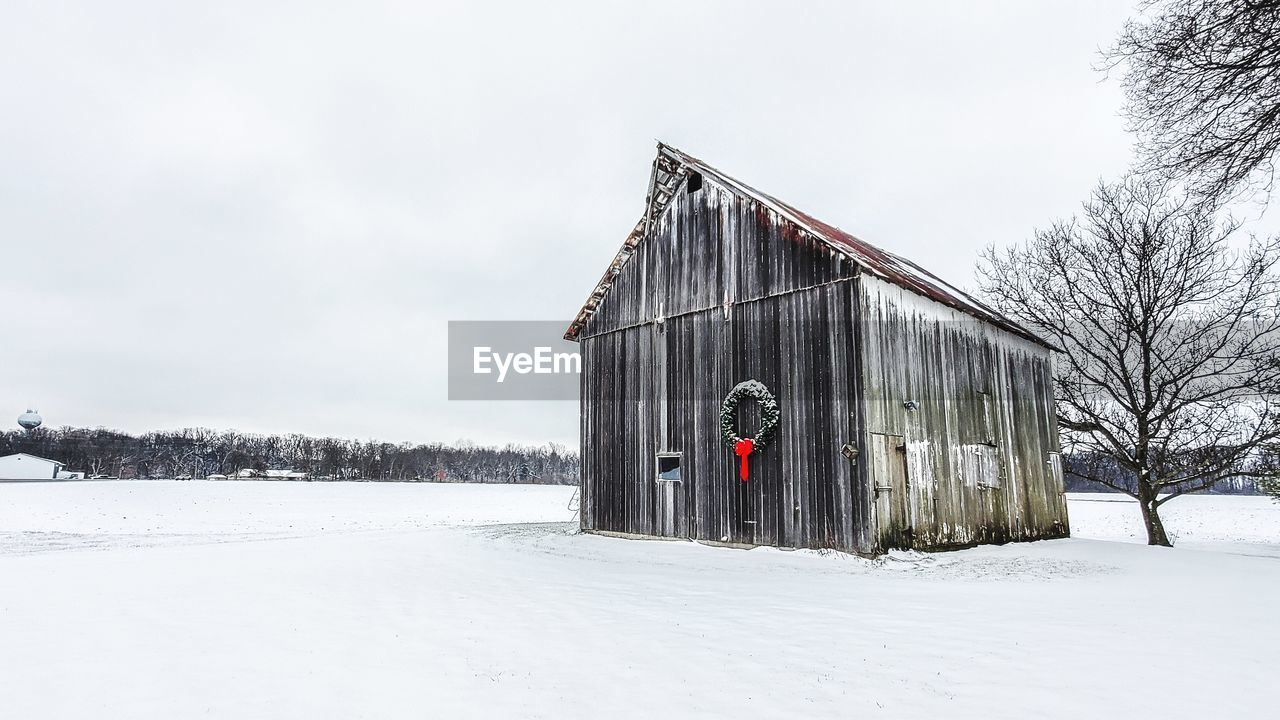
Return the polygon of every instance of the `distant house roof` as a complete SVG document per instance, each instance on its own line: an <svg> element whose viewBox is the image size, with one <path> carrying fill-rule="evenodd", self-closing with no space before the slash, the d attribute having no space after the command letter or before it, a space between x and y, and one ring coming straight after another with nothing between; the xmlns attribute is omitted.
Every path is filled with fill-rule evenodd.
<svg viewBox="0 0 1280 720"><path fill-rule="evenodd" d="M637 246L664 210L685 177L693 171L712 178L730 190L757 201L793 223L801 230L850 258L864 271L918 294L1003 328L1050 349L1055 347L1000 313L905 258L872 245L834 226L818 220L777 199L756 190L676 148L659 143L657 157L653 164L645 213L628 236L622 247L566 332L565 339L576 340L587 321L597 308Z"/></svg>
<svg viewBox="0 0 1280 720"><path fill-rule="evenodd" d="M0 458L1 459L17 457L22 457L35 460L49 463L60 466L64 466L65 463L58 461L25 453L14 453Z"/></svg>

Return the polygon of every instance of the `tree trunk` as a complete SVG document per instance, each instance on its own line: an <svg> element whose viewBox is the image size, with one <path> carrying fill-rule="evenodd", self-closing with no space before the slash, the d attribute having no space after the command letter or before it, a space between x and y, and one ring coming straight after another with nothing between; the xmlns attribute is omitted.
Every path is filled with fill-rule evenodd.
<svg viewBox="0 0 1280 720"><path fill-rule="evenodd" d="M1145 527L1148 537L1148 544L1154 546L1172 547L1158 512L1156 501L1157 497L1155 492L1140 492L1139 502Z"/></svg>

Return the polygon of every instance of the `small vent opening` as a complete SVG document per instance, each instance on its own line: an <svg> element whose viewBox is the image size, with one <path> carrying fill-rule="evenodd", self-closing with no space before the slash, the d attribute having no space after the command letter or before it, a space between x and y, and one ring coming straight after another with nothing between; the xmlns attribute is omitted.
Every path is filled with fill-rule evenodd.
<svg viewBox="0 0 1280 720"><path fill-rule="evenodd" d="M703 184L703 178L701 174L697 172L692 172L689 176L686 183L687 193L690 194L694 193L701 189Z"/></svg>

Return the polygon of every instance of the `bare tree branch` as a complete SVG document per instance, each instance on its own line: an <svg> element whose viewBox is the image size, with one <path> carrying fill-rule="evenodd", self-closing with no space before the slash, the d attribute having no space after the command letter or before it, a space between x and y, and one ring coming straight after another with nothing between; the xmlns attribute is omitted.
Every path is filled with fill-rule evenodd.
<svg viewBox="0 0 1280 720"><path fill-rule="evenodd" d="M1145 18L1129 20L1115 45L1105 53L1105 68L1123 70L1129 123L1140 139L1139 150L1144 165L1156 171L1194 179L1198 190L1210 197L1224 197L1254 183L1270 189L1274 176L1274 161L1280 146L1280 0L1169 0L1145 3Z"/></svg>

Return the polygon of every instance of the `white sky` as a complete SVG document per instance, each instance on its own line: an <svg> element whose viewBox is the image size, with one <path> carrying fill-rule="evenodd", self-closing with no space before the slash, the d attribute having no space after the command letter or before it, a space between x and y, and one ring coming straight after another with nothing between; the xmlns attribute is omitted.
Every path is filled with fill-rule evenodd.
<svg viewBox="0 0 1280 720"><path fill-rule="evenodd" d="M670 143L771 194L969 287L980 247L1022 241L1038 226L1072 212L1099 178L1120 175L1131 158L1118 85L1091 69L1130 11L1129 2L1066 2L774 3L645 3L626 8L605 4L360 2L322 8L320 3L31 3L7 7L0 31L0 296L6 308L0 352L0 421L32 405L53 425L101 425L137 431L194 425L404 441L577 442L577 405L446 401L444 340L448 319L570 319L640 213L656 138Z"/></svg>

